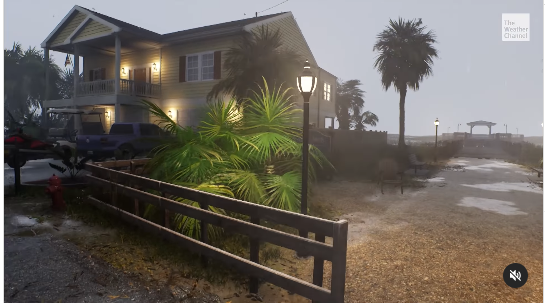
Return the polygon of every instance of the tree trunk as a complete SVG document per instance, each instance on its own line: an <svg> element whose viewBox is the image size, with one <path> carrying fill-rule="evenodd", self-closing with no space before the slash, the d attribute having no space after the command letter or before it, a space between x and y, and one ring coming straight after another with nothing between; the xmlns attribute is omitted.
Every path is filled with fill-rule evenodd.
<svg viewBox="0 0 545 303"><path fill-rule="evenodd" d="M400 150L405 149L405 102L407 91L406 87L400 90L399 112L399 131L398 146Z"/></svg>

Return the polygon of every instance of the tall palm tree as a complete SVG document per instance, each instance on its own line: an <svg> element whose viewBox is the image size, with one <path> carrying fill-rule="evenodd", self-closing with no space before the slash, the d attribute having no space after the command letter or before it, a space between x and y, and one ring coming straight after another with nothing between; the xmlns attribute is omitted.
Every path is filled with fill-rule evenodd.
<svg viewBox="0 0 545 303"><path fill-rule="evenodd" d="M336 113L339 124L339 129L348 130L354 128L358 130L365 130L365 124L375 126L378 121L378 117L373 113L369 111L362 112L365 104L364 97L365 92L358 87L362 85L360 80L355 79L353 80L343 81L341 80L336 83L337 87L336 92Z"/></svg>
<svg viewBox="0 0 545 303"><path fill-rule="evenodd" d="M395 89L400 95L399 107L400 111L399 116L399 139L398 144L402 150L405 146L405 101L408 88L418 90L422 81L432 74L433 59L436 58L438 53L434 46L436 35L430 30L426 32L426 26L422 25L422 19L404 20L400 17L397 21L391 20L385 30L378 34L373 50L379 52L379 54L373 66L381 73L382 78L381 80L383 87L386 91L393 85Z"/></svg>
<svg viewBox="0 0 545 303"><path fill-rule="evenodd" d="M235 46L229 49L225 54L224 68L227 72L227 77L219 81L212 89L207 96L209 101L217 99L221 95L228 95L233 96L239 104L246 98L253 96L253 91L260 91L259 87L264 85L263 79L267 79L272 86L279 87L280 84L285 83L291 86L295 86L295 80L300 68L301 62L301 57L294 51L285 47L282 41L282 36L279 30L272 31L266 26L262 26L253 32L244 32L237 42Z"/></svg>

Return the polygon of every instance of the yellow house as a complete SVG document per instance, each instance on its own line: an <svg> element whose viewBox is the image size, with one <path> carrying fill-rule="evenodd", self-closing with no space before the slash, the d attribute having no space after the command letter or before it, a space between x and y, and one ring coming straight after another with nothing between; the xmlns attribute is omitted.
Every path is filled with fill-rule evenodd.
<svg viewBox="0 0 545 303"><path fill-rule="evenodd" d="M202 119L200 110L206 103L206 97L211 88L227 73L222 69L223 53L235 45L236 39L244 31L253 31L263 24L273 30L280 29L286 47L293 49L309 60L313 71L318 76L318 83L310 105L310 123L320 128L332 126L335 116L335 91L336 77L319 67L293 15L289 12L251 18L165 34L159 34L127 23L75 5L41 45L47 58L50 50L74 55L74 76L79 75L79 58L83 56L83 83L74 78L74 95L73 99L48 100L46 95L45 108L73 107L82 108L102 108L106 113L106 128L115 122L153 122L148 112L140 106L139 100L145 99L156 103L183 126L195 125ZM302 97L297 100L302 104Z"/></svg>

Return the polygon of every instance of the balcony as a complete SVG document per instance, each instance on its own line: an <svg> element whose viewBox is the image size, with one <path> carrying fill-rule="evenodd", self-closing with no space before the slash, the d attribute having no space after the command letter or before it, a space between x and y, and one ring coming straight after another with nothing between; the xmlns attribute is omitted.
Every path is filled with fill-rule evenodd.
<svg viewBox="0 0 545 303"><path fill-rule="evenodd" d="M123 95L141 97L160 98L161 94L161 85L143 82L137 82L130 80L120 79L120 88L119 95ZM82 82L78 84L77 96L79 97L105 95L115 95L115 79L109 79L107 80L103 80L88 82Z"/></svg>

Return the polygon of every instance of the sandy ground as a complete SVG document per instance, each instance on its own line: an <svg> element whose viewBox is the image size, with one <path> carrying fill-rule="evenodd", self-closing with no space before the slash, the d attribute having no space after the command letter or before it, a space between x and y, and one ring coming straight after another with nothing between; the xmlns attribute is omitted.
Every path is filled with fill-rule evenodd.
<svg viewBox="0 0 545 303"><path fill-rule="evenodd" d="M382 196L375 185L352 182L334 182L317 188L318 203L342 213L340 217L349 220L349 246L347 260L346 289L346 302L542 302L543 269L542 258L542 233L543 193L541 188L531 183L528 179L538 179L528 170L516 165L497 160L461 159L451 160L449 168L426 180L426 188L407 190L402 196L398 189L391 188ZM504 283L502 276L504 268L511 263L519 263L525 266L529 273L528 283L519 289L512 289ZM299 268L301 277L310 282L311 259ZM325 273L326 277L325 286L330 284L330 266L326 266ZM294 302L309 302L302 299Z"/></svg>

